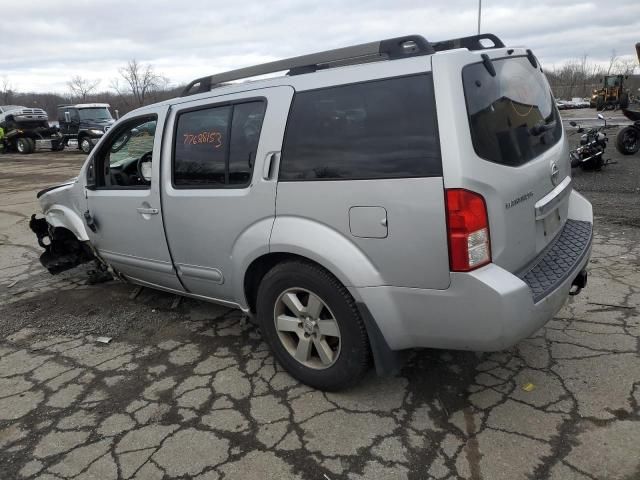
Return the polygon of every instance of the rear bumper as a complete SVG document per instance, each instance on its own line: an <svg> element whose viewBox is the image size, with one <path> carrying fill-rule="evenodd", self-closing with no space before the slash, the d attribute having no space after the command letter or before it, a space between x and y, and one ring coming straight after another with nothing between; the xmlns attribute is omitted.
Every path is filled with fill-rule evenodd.
<svg viewBox="0 0 640 480"><path fill-rule="evenodd" d="M592 220L590 204L575 192L571 193L570 219L555 243L543 252L530 267L519 275L511 273L493 263L470 273L451 273L451 286L445 290L428 290L386 286L357 288L355 294L369 309L389 347L393 350L422 347L468 350L493 351L507 348L530 335L549 321L563 306L576 278L583 274L591 254ZM576 243L574 228L577 223L588 236Z"/></svg>

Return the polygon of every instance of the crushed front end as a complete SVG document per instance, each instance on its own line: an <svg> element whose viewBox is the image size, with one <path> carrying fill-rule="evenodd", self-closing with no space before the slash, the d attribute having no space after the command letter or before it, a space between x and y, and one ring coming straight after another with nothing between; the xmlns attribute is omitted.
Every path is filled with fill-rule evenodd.
<svg viewBox="0 0 640 480"><path fill-rule="evenodd" d="M40 257L40 262L50 273L54 275L95 259L94 255L88 243L79 241L73 233L64 228L55 228L50 225L45 218L36 218L35 213L31 218L29 225L31 230L36 234L39 245L45 250Z"/></svg>

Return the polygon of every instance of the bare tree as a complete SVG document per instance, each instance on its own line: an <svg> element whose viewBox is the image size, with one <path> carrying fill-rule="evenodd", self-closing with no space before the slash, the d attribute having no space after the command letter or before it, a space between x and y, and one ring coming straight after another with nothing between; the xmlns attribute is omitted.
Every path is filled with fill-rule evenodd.
<svg viewBox="0 0 640 480"><path fill-rule="evenodd" d="M612 70L618 61L618 57L616 53L616 49L612 50L611 55L609 61L609 65L607 71L607 75L610 75L612 72Z"/></svg>
<svg viewBox="0 0 640 480"><path fill-rule="evenodd" d="M599 87L601 78L605 71L598 63L590 62L586 54L579 59L567 62L558 68L547 70L546 74L554 94L558 98L567 98L591 96L592 90Z"/></svg>
<svg viewBox="0 0 640 480"><path fill-rule="evenodd" d="M15 93L9 80L7 76L3 76L0 88L1 103L4 105L10 104Z"/></svg>
<svg viewBox="0 0 640 480"><path fill-rule="evenodd" d="M633 74L637 65L637 60L630 58L624 59L618 59L613 67L613 73L615 74L628 75Z"/></svg>
<svg viewBox="0 0 640 480"><path fill-rule="evenodd" d="M78 75L74 75L67 83L67 85L73 97L78 97L81 101L85 101L87 96L91 93L97 88L100 83L100 80L90 80L82 77Z"/></svg>
<svg viewBox="0 0 640 480"><path fill-rule="evenodd" d="M152 65L148 64L144 65L132 59L123 67L118 70L123 81L117 78L111 82L111 86L123 99L126 103L126 94L132 95L134 103L140 106L144 105L148 100L153 97L153 93L164 90L168 86L169 80L161 74L156 73Z"/></svg>

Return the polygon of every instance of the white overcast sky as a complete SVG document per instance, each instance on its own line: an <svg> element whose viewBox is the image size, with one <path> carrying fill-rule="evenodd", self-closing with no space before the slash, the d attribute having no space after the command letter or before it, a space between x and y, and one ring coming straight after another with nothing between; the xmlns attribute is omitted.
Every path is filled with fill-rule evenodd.
<svg viewBox="0 0 640 480"><path fill-rule="evenodd" d="M130 59L151 63L175 85L205 75L271 60L342 46L408 34L421 34L432 41L474 34L477 27L477 0L366 0L357 1L251 0L233 1L71 0L61 2L49 0L0 0L0 77L6 77L17 91L67 91L66 82L72 75L101 80L100 88L106 90L120 67ZM640 40L640 0L593 1L571 0L483 0L482 31L495 33L509 45L525 45L532 48L547 69L587 54L590 60L605 63L614 51L621 57L635 58L634 44Z"/></svg>

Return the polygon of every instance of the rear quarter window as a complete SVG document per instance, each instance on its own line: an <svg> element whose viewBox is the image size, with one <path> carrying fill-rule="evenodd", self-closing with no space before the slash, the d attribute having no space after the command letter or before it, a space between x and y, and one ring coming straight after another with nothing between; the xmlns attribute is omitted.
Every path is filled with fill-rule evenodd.
<svg viewBox="0 0 640 480"><path fill-rule="evenodd" d="M296 94L289 117L278 179L285 181L369 179L441 176L442 170L431 74L422 74L413 76L326 88Z"/></svg>

